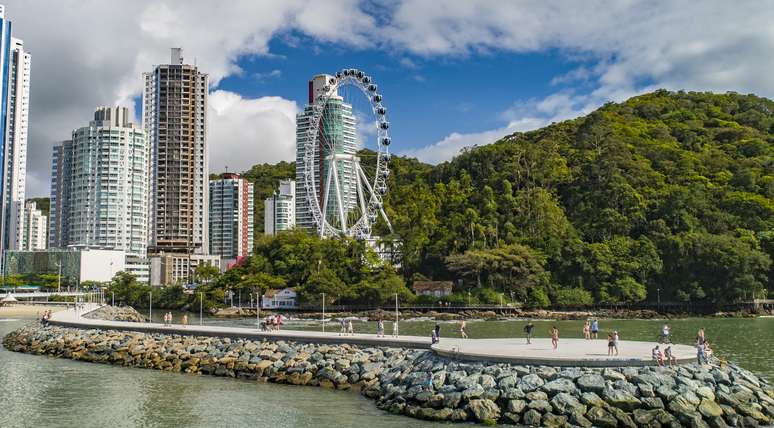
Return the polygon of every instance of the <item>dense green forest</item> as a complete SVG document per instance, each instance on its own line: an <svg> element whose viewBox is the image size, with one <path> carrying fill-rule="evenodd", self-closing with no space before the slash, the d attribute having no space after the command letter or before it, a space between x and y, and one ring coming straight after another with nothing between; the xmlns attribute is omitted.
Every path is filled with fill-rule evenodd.
<svg viewBox="0 0 774 428"><path fill-rule="evenodd" d="M433 167L405 157L393 157L386 209L403 244L402 274L404 278L463 279L463 287L484 295L503 295L538 305L602 302L606 303L650 301L701 301L719 303L764 296L774 285L772 262L774 255L774 102L754 95L669 92L661 90L617 104L609 103L587 116L554 124L535 131L512 134L490 145L467 149L451 161ZM285 162L275 165L257 165L244 175L256 182L256 232L263 231L262 202L281 178L293 177L293 165ZM295 284L294 271L278 267L285 253L261 251L251 262L255 272L262 270ZM360 278L352 278L334 270L330 271L353 290ZM323 276L333 281L327 270Z"/></svg>

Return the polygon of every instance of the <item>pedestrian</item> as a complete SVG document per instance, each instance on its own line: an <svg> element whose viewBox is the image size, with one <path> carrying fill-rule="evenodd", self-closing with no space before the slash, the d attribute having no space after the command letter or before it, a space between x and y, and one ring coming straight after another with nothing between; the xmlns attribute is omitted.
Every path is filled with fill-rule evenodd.
<svg viewBox="0 0 774 428"><path fill-rule="evenodd" d="M280 330L281 320L281 316L280 314L276 314L274 318L274 326L276 331L279 332Z"/></svg>
<svg viewBox="0 0 774 428"><path fill-rule="evenodd" d="M591 327L591 336L594 340L598 338L599 327L599 323L597 319L596 318L592 320Z"/></svg>
<svg viewBox="0 0 774 428"><path fill-rule="evenodd" d="M436 330L434 329L432 330L431 331L431 344L435 345L434 344L438 343L438 338L436 334Z"/></svg>
<svg viewBox="0 0 774 428"><path fill-rule="evenodd" d="M664 356L670 367L672 367L675 363L676 365L676 358L673 353L672 350L671 345L669 345L665 348L664 352Z"/></svg>
<svg viewBox="0 0 774 428"><path fill-rule="evenodd" d="M705 340L705 335L704 328L700 328L697 333L697 344L702 345L704 344Z"/></svg>
<svg viewBox="0 0 774 428"><path fill-rule="evenodd" d="M664 324L662 328L661 333L660 339L661 343L666 344L670 343L670 335L671 329L669 325L668 324Z"/></svg>
<svg viewBox="0 0 774 428"><path fill-rule="evenodd" d="M697 363L701 365L707 363L707 359L704 344L697 344Z"/></svg>
<svg viewBox="0 0 774 428"><path fill-rule="evenodd" d="M184 327L188 325L188 316L189 315L185 314L182 316L181 323L183 326Z"/></svg>
<svg viewBox="0 0 774 428"><path fill-rule="evenodd" d="M466 322L463 318L461 321L459 329L461 336L462 339L467 339L468 337L465 330L466 326Z"/></svg>
<svg viewBox="0 0 774 428"><path fill-rule="evenodd" d="M377 337L384 337L384 324L382 319L379 319L377 322Z"/></svg>
<svg viewBox="0 0 774 428"><path fill-rule="evenodd" d="M526 336L527 342L527 344L531 344L531 338L533 337L534 325L530 320L524 327L523 330Z"/></svg>
<svg viewBox="0 0 774 428"><path fill-rule="evenodd" d="M339 336L346 335L347 333L347 327L346 320L343 318L341 318L340 321L340 331Z"/></svg>
<svg viewBox="0 0 774 428"><path fill-rule="evenodd" d="M619 334L617 330L616 329L613 333L613 342L615 351L615 355L617 356L619 355L619 351L618 347L619 343Z"/></svg>
<svg viewBox="0 0 774 428"><path fill-rule="evenodd" d="M354 336L354 329L353 327L352 320L349 320L347 326L347 333L350 335Z"/></svg>
<svg viewBox="0 0 774 428"><path fill-rule="evenodd" d="M591 339L590 324L590 323L587 319L584 323L583 329L583 333L585 340L589 340Z"/></svg>
<svg viewBox="0 0 774 428"><path fill-rule="evenodd" d="M553 349L556 350L558 347L559 335L559 331L557 327L553 326L550 331L550 335Z"/></svg>
<svg viewBox="0 0 774 428"><path fill-rule="evenodd" d="M440 341L440 325L437 321L434 328L434 330L436 338L436 343Z"/></svg>
<svg viewBox="0 0 774 428"><path fill-rule="evenodd" d="M396 317L396 321L393 324L393 331L392 336L396 338L399 336L399 321Z"/></svg>
<svg viewBox="0 0 774 428"><path fill-rule="evenodd" d="M657 362L658 366L663 366L663 355L658 344L652 350L652 359Z"/></svg>
<svg viewBox="0 0 774 428"><path fill-rule="evenodd" d="M608 356L612 356L613 354L614 346L615 346L612 333L609 333L608 336Z"/></svg>

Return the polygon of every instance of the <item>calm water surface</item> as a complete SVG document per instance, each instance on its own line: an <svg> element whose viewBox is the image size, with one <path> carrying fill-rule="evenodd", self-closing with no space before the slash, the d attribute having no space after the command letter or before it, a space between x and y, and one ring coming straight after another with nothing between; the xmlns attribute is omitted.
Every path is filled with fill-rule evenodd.
<svg viewBox="0 0 774 428"><path fill-rule="evenodd" d="M436 424L388 414L377 409L372 402L355 393L200 376L127 368L15 353L0 349L0 427L108 426L123 427L140 426L235 427L250 426L280 428L289 427L374 427L381 428L446 427L450 425ZM704 327L719 354L774 381L774 365L770 357L774 351L774 319L697 319L669 320L677 343L691 343L699 327ZM603 320L600 325L604 332L618 328L622 339L655 340L663 321L633 320ZM523 321L470 321L468 331L472 338L511 337L521 341ZM562 337L581 337L582 321L537 321L537 336L546 336L551 325L559 327ZM401 334L428 335L435 322L417 321L401 323ZM205 318L204 323L211 325L255 326L255 319L224 319ZM0 337L30 321L0 321ZM321 329L321 324L312 322L289 322L285 328L306 329ZM457 336L458 324L442 322L442 337ZM375 332L375 323L356 322L355 329L359 332ZM337 325L328 324L327 329L337 330ZM198 323L198 319L191 315L191 324ZM391 324L387 323L387 332L391 331Z"/></svg>

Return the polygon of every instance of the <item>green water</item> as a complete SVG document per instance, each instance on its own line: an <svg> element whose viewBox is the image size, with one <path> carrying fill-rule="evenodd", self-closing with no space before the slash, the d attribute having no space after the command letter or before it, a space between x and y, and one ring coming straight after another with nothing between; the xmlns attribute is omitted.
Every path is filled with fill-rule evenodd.
<svg viewBox="0 0 774 428"><path fill-rule="evenodd" d="M377 409L372 402L355 393L307 387L299 387L104 365L16 353L0 348L0 427L56 427L60 426L109 427L149 426L224 427L252 426L277 428L368 427L389 428L448 427L448 424L436 424L388 414ZM774 348L774 319L690 319L669 321L677 343L691 343L699 327L704 327L719 354L774 381L774 366L769 358ZM655 340L662 322L638 320L602 320L602 330L619 329L622 339ZM468 332L472 338L509 337L521 340L523 321L473 321L468 323ZM547 336L549 326L557 325L562 337L580 337L582 323L577 321L536 322L538 336ZM401 323L401 334L428 335L435 322L419 321ZM204 324L254 326L255 319L224 320L205 318ZM28 321L0 321L0 337L21 326ZM442 338L457 335L458 324L442 322ZM301 329L320 329L319 323L290 323L285 327ZM375 323L354 323L358 332L375 332ZM327 328L336 330L338 326L329 324ZM191 324L199 323L192 317ZM392 325L386 325L389 334Z"/></svg>

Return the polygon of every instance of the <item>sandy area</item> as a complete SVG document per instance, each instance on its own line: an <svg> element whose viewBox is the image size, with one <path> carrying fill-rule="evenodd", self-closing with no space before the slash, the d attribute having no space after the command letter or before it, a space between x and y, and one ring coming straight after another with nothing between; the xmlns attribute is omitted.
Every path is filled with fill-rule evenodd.
<svg viewBox="0 0 774 428"><path fill-rule="evenodd" d="M0 319L34 319L40 317L44 311L49 310L56 312L66 309L61 306L31 305L13 305L11 306L0 306Z"/></svg>

